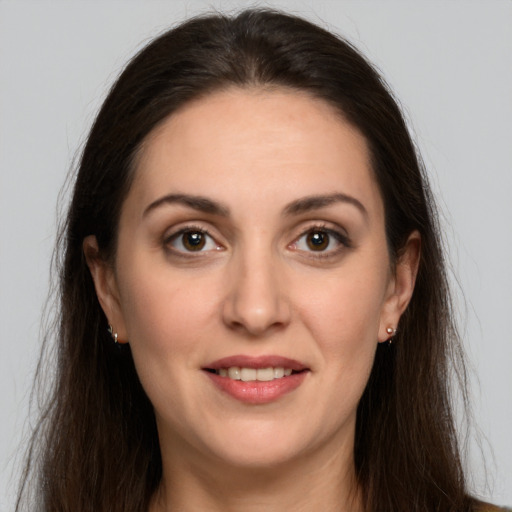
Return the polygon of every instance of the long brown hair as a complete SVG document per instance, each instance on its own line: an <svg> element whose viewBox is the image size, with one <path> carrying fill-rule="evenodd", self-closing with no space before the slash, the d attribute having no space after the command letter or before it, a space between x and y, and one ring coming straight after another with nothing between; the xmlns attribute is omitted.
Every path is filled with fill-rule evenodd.
<svg viewBox="0 0 512 512"><path fill-rule="evenodd" d="M95 234L103 258L115 260L117 226L121 207L132 181L137 153L149 132L188 101L228 87L284 87L304 91L329 103L365 136L372 156L373 170L384 201L388 247L394 262L412 230L419 230L422 240L422 253L415 291L392 346L379 345L372 372L358 409L354 459L366 511L469 511L474 503L467 495L452 411L450 389L454 367L464 385L464 366L454 324L436 213L426 176L398 106L379 74L350 43L302 19L271 10L248 10L232 17L215 14L192 19L158 37L131 60L114 85L97 116L81 156L73 196L60 241L60 299L55 382L35 433L21 495L28 491L30 473L38 476L35 499L43 511L145 511L161 477L161 461L153 409L138 379L129 348L119 350L111 342L82 249L84 237Z"/></svg>

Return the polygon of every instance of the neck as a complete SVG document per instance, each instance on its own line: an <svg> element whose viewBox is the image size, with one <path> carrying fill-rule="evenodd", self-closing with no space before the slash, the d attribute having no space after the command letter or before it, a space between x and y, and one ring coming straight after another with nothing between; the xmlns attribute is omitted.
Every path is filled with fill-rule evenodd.
<svg viewBox="0 0 512 512"><path fill-rule="evenodd" d="M161 484L150 508L150 512L190 512L199 510L210 512L233 512L241 510L245 512L269 512L287 510L293 510L297 512L309 512L321 510L325 512L343 511L350 512L362 511L360 492L356 482L351 442L334 454L330 445L311 454L304 454L291 461L270 467L234 466L222 461L202 457L182 459L174 450L173 456L168 458L162 453L163 475Z"/></svg>

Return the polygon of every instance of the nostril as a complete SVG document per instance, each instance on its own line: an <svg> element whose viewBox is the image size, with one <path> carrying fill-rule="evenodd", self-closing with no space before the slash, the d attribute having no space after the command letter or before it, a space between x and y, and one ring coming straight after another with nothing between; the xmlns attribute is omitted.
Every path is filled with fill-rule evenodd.
<svg viewBox="0 0 512 512"><path fill-rule="evenodd" d="M272 276L266 276L261 273L251 271L250 275L245 274L233 284L223 306L223 320L230 329L256 337L260 337L288 325L290 320L290 309L288 304L277 288L277 280Z"/></svg>

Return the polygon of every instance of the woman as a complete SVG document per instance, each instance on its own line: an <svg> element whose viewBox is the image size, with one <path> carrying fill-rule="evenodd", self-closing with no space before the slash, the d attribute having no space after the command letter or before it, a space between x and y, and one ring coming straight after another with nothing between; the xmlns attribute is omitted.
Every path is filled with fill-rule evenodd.
<svg viewBox="0 0 512 512"><path fill-rule="evenodd" d="M434 207L423 172L399 109L375 70L347 43L306 21L270 11L246 11L235 17L211 16L192 20L154 40L130 62L105 101L85 146L63 237L60 342L56 386L35 438L43 440L41 455L33 454L28 469L40 462L37 502L41 510L271 510L275 509L377 511L456 511L487 510L470 497L462 470L450 402L449 378L454 364L463 380L463 366L453 323Z"/></svg>

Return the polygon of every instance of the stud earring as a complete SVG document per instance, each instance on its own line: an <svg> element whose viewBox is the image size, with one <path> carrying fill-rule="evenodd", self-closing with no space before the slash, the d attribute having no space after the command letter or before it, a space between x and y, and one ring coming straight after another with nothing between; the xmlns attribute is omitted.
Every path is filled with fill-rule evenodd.
<svg viewBox="0 0 512 512"><path fill-rule="evenodd" d="M113 340L116 345L119 343L118 340L118 336L117 332L114 332L111 324L109 324L108 327L108 331L111 336Z"/></svg>
<svg viewBox="0 0 512 512"><path fill-rule="evenodd" d="M394 337L396 335L397 329L392 327L388 327L386 330L387 334L390 336L387 341L388 341L389 344L391 344Z"/></svg>

